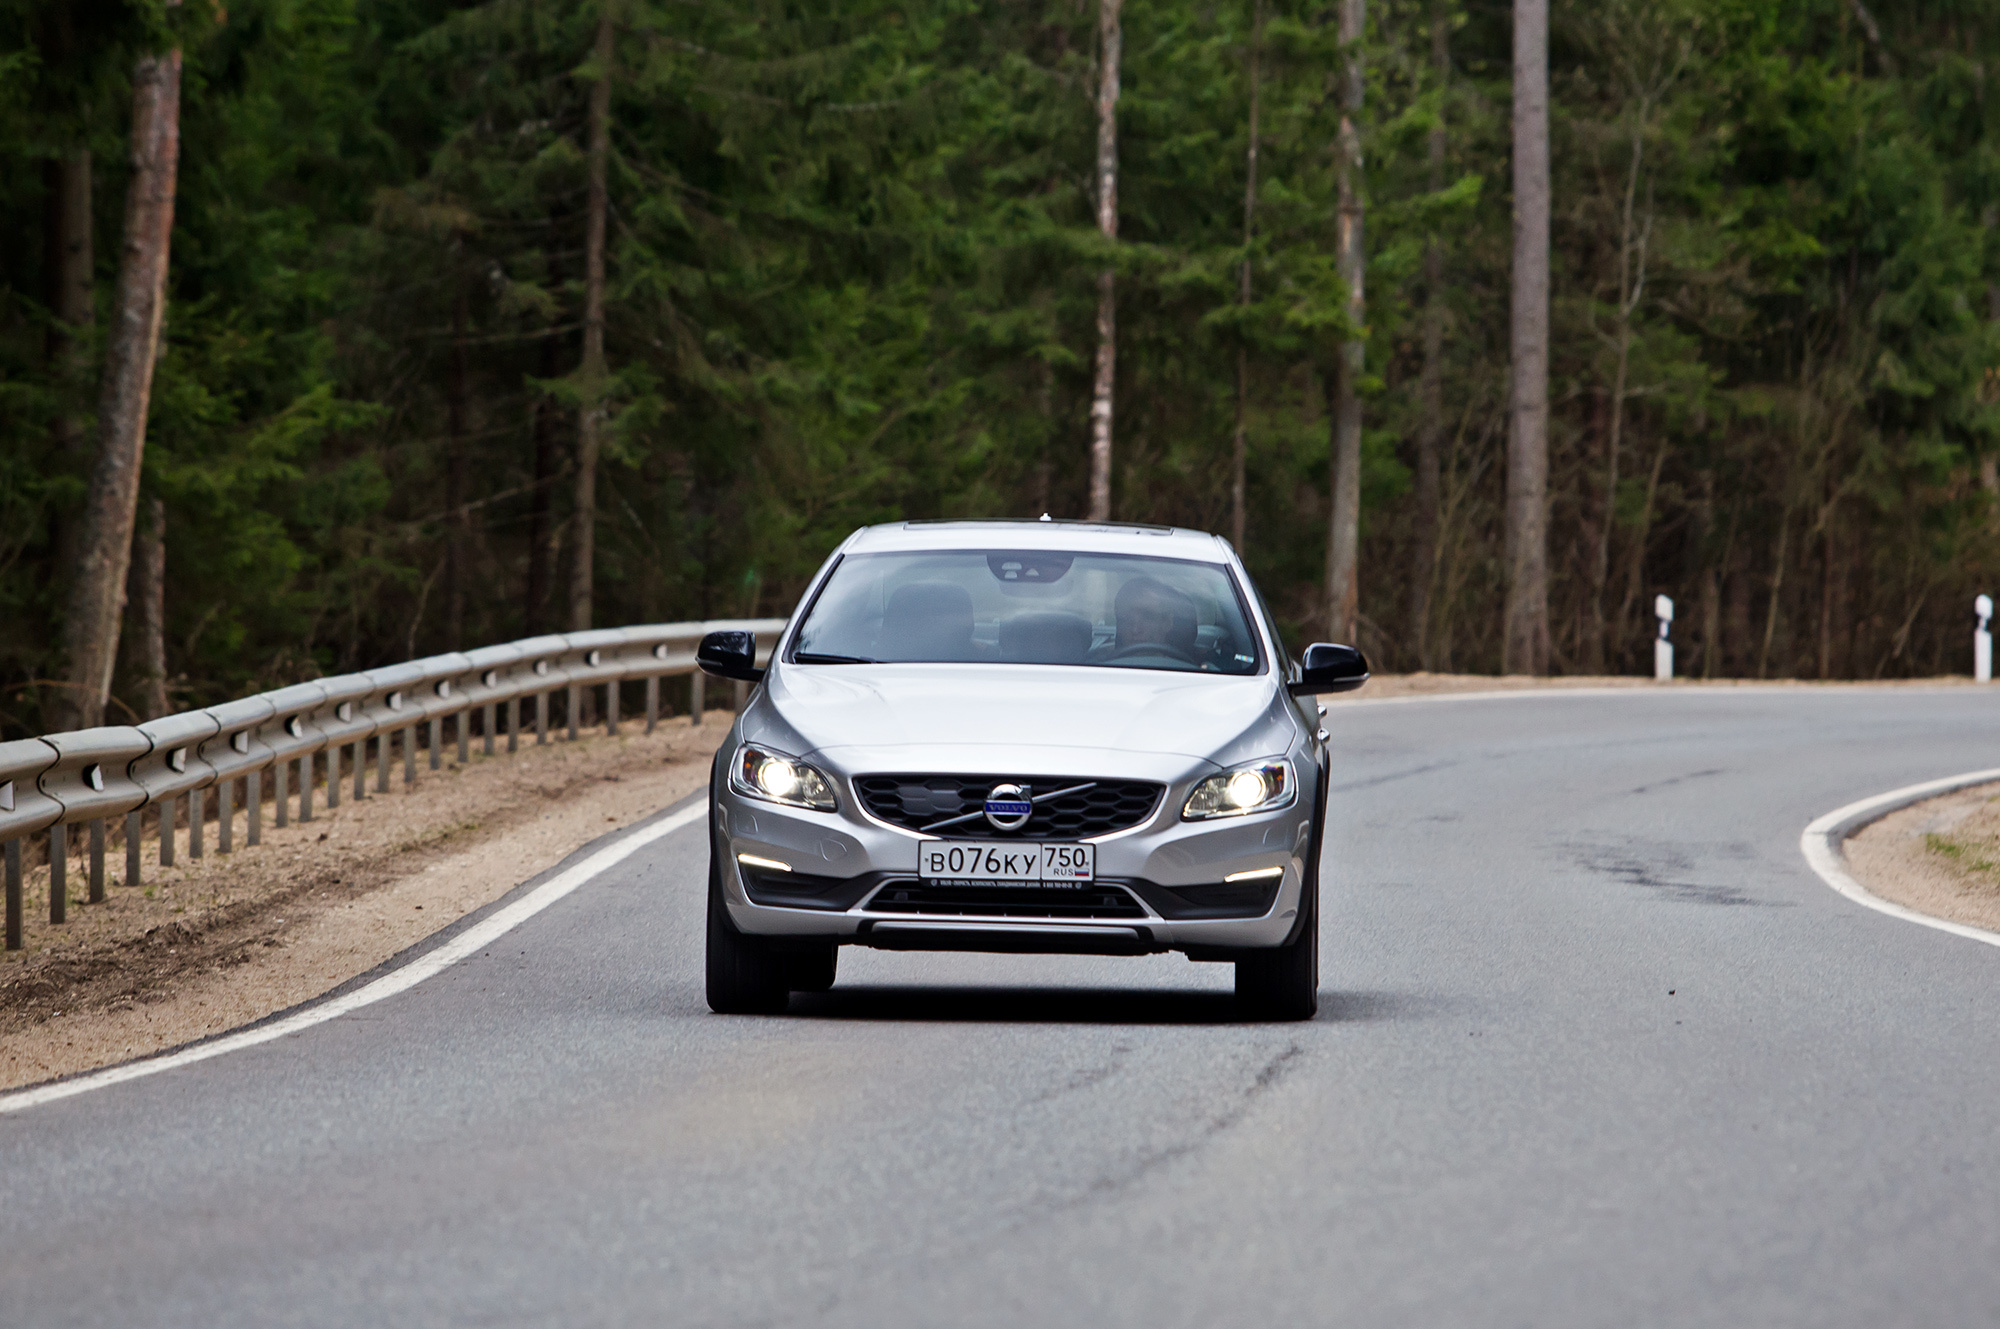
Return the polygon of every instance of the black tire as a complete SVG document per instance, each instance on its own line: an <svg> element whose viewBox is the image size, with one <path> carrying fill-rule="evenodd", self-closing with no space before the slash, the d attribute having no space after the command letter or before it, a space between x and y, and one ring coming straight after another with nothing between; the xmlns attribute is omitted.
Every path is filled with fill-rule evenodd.
<svg viewBox="0 0 2000 1329"><path fill-rule="evenodd" d="M1300 1021L1313 1019L1317 1014L1318 952L1317 889L1313 889L1307 907L1311 911L1298 935L1287 945L1245 953L1236 962L1235 992L1239 1005L1250 1018L1271 1021Z"/></svg>
<svg viewBox="0 0 2000 1329"><path fill-rule="evenodd" d="M706 959L706 996L712 1011L724 1014L781 1014L788 1004L790 989L787 961L759 938L743 934L733 926L724 904L718 866L712 851L709 878Z"/></svg>
<svg viewBox="0 0 2000 1329"><path fill-rule="evenodd" d="M833 943L807 951L784 953L783 958L787 973L787 987L794 992L821 993L831 990L836 981L838 949Z"/></svg>

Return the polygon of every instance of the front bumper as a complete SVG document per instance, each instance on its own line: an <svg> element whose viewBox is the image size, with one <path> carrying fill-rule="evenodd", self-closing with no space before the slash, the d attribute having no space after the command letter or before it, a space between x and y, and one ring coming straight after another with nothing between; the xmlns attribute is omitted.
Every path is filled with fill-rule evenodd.
<svg viewBox="0 0 2000 1329"><path fill-rule="evenodd" d="M1174 950L1261 948L1283 944L1293 934L1312 851L1314 788L1304 783L1290 808L1219 821L1185 822L1178 816L1192 779L1167 780L1167 793L1145 824L1088 840L1096 846L1096 881L1084 889L1010 888L953 892L922 888L916 873L918 843L930 837L876 820L861 810L848 779L835 775L841 794L838 812L816 812L752 799L716 781L714 827L725 906L739 931L769 937L836 941L890 949L975 950L1132 954ZM1276 868L1277 880L1228 883L1228 875ZM1004 839L1000 833L963 828L947 833L961 838ZM743 857L786 866L790 871L743 862Z"/></svg>

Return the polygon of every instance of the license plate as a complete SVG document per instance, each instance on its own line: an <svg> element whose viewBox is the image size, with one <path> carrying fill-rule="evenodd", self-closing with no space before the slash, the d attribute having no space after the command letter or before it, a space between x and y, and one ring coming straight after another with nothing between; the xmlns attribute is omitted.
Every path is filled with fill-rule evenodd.
<svg viewBox="0 0 2000 1329"><path fill-rule="evenodd" d="M919 876L924 882L942 885L966 885L970 884L1071 885L1093 881L1095 845L1013 841L1007 842L924 840L919 844Z"/></svg>

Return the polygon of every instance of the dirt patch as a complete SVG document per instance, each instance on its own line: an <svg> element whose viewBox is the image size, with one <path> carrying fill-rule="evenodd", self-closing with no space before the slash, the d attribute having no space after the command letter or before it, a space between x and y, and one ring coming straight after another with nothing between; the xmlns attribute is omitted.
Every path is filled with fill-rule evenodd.
<svg viewBox="0 0 2000 1329"><path fill-rule="evenodd" d="M1848 840L1844 847L1851 871L1873 894L1923 914L2000 932L2000 785L1983 785L1912 805L1873 823Z"/></svg>
<svg viewBox="0 0 2000 1329"><path fill-rule="evenodd" d="M190 861L183 826L176 867L158 868L157 840L145 843L140 886L123 884L124 853L117 839L107 857L107 901L82 905L87 883L84 856L71 854L67 924L47 923L47 867L27 875L25 948L0 960L0 1088L10 1088L139 1056L241 1025L325 992L478 908L615 826L640 819L706 785L709 759L730 718L720 714L699 729L673 720L649 737L634 731L563 742L423 770L408 790L394 769L390 791L328 811L321 800L313 821L276 829L267 804L261 845L244 848L248 815L237 810L234 855L218 855L214 822L207 827L208 856Z"/></svg>
<svg viewBox="0 0 2000 1329"><path fill-rule="evenodd" d="M1398 675L1375 675L1367 685L1353 693L1337 694L1322 698L1330 704L1400 697L1476 692L1561 690L1615 688L1623 689L1750 688L1891 687L1975 685L1969 677L1947 676L1933 678L1872 681L1861 683L1838 680L1828 681L1721 679L1676 679L1665 682L1638 676L1566 676L1554 677L1470 675L1416 672Z"/></svg>

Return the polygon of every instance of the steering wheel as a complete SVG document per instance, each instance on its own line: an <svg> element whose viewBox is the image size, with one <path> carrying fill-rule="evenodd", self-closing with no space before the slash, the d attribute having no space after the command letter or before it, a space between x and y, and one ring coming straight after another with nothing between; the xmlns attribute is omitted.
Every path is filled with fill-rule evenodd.
<svg viewBox="0 0 2000 1329"><path fill-rule="evenodd" d="M1142 642L1129 645L1114 650L1105 658L1109 661L1118 661L1129 657L1150 656L1166 658L1192 666L1198 664L1192 657L1164 643Z"/></svg>

